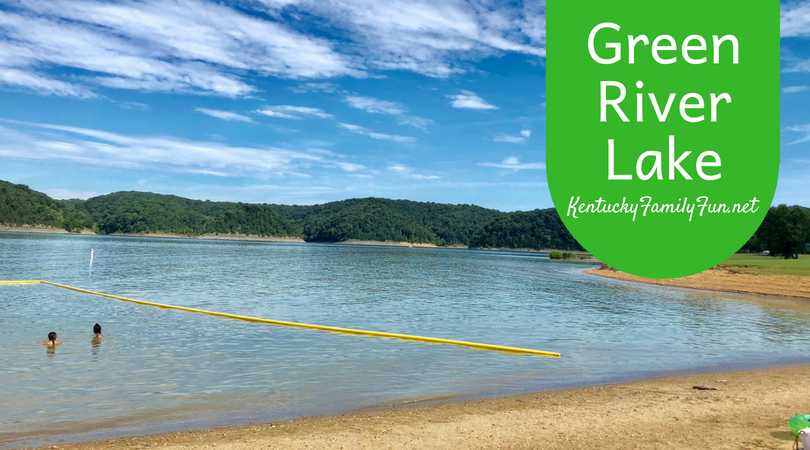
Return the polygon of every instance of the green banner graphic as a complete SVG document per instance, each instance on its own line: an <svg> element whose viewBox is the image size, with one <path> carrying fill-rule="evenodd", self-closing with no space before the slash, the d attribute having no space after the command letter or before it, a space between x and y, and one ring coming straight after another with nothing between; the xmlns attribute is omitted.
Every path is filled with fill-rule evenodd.
<svg viewBox="0 0 810 450"><path fill-rule="evenodd" d="M741 248L759 227L773 199L779 170L779 92L780 48L779 2L688 1L672 3L629 1L615 2L550 0L547 8L547 169L549 187L556 208L569 231L589 251L608 265L635 275L656 278L673 278L694 274L717 265Z"/></svg>

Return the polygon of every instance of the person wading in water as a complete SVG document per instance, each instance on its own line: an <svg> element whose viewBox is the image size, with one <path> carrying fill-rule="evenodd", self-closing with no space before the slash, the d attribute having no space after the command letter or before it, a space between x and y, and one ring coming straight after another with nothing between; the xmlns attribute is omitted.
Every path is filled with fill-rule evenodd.
<svg viewBox="0 0 810 450"><path fill-rule="evenodd" d="M41 343L42 345L46 345L49 347L55 347L61 344L63 342L59 340L57 340L57 334L54 332L50 332L48 335L48 341L42 342Z"/></svg>

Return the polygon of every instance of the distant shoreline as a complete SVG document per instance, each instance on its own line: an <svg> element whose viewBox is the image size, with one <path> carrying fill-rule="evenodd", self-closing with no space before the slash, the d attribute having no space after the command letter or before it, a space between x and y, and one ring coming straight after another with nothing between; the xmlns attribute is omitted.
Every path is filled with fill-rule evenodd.
<svg viewBox="0 0 810 450"><path fill-rule="evenodd" d="M293 237L260 236L250 235L205 234L197 236L191 236L168 233L148 233L128 234L124 233L102 234L97 234L87 228L80 233L72 233L60 228L40 226L0 226L0 233L39 234L82 235L109 236L137 238L151 238L228 241L309 243L301 238ZM369 246L418 248L453 249L524 253L534 253L545 254L558 249L542 249L538 250L523 248L519 249L507 248L473 248L462 245L439 246L434 244L387 241L352 240L337 242L308 242L323 244ZM589 253L580 251L571 251L578 255L589 255ZM587 260L593 262L596 260Z"/></svg>
<svg viewBox="0 0 810 450"><path fill-rule="evenodd" d="M739 271L730 266L719 266L691 276L672 279L653 279L636 276L603 266L602 268L588 270L584 273L593 275L625 281L654 285L723 292L763 295L810 300L810 277L797 275L777 274L757 274Z"/></svg>
<svg viewBox="0 0 810 450"><path fill-rule="evenodd" d="M61 234L84 235L95 235L96 233L88 229L81 230L83 231L79 233L72 233L62 228L39 225L29 225L15 226L4 224L0 224L0 233L19 233L42 234Z"/></svg>

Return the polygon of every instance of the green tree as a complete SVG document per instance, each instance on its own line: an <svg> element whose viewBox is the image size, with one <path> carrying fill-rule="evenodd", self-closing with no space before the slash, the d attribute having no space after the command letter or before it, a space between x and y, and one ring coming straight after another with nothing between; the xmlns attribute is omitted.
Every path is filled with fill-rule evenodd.
<svg viewBox="0 0 810 450"><path fill-rule="evenodd" d="M783 204L776 207L771 207L757 233L757 241L762 243L770 252L772 256L782 255L785 259L798 258L798 254L804 252L807 244L810 240L810 212L806 209L798 206L790 207Z"/></svg>

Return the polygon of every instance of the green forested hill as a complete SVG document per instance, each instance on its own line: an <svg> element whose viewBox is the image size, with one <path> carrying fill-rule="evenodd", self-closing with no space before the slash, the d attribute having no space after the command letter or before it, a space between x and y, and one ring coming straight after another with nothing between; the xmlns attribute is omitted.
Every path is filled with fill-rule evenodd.
<svg viewBox="0 0 810 450"><path fill-rule="evenodd" d="M89 215L73 208L67 203L57 201L40 192L31 190L28 186L9 183L4 181L0 181L0 224L20 225L39 225L64 229L68 231L78 232L85 228L92 229L94 224Z"/></svg>
<svg viewBox="0 0 810 450"><path fill-rule="evenodd" d="M194 236L208 233L219 234L237 234L286 237L291 236L301 236L300 227L288 220L283 219L273 207L268 205L192 200L176 196L137 192L119 192L89 199L76 207L85 209L97 224L100 231L108 234L119 233L131 234L146 233L167 233Z"/></svg>
<svg viewBox="0 0 810 450"><path fill-rule="evenodd" d="M354 199L313 206L278 206L280 214L285 217L301 225L304 239L310 241L330 241L337 242L352 239L386 241L404 241L414 243L429 243L437 245L469 245L473 236L485 224L507 213L471 205L455 205L373 198L365 199Z"/></svg>
<svg viewBox="0 0 810 450"><path fill-rule="evenodd" d="M174 196L140 192L118 192L85 200L58 201L24 187L2 182L0 194L0 223L57 226L73 231L86 227L104 234L135 234L162 233L196 236L204 234L234 234L281 237L299 237L310 242L340 242L350 240L389 241L496 248L557 248L563 250L577 250L581 248L562 225L554 209L507 213L471 205L455 205L374 198L353 199L312 206L298 206L201 201Z"/></svg>
<svg viewBox="0 0 810 450"><path fill-rule="evenodd" d="M550 209L510 213L487 224L479 231L471 241L470 246L482 248L517 248L583 250L563 224L556 210Z"/></svg>

